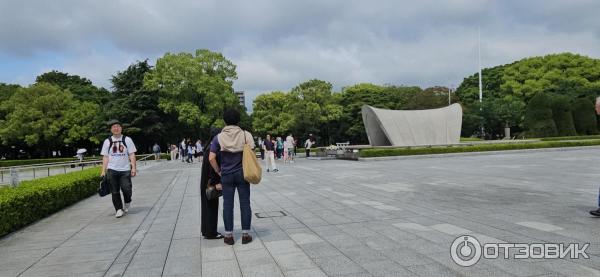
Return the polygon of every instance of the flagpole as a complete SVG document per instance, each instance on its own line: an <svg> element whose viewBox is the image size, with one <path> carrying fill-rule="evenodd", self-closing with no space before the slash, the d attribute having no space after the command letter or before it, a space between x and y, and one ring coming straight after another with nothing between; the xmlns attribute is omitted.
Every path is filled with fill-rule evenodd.
<svg viewBox="0 0 600 277"><path fill-rule="evenodd" d="M480 123L481 135L482 139L485 139L484 130L484 125L483 112L482 114L483 109L483 105L482 100L483 96L482 89L482 71L481 66L481 44L480 31L480 27L478 27L478 56L479 76L479 92L480 112L480 113L482 117L481 125Z"/></svg>

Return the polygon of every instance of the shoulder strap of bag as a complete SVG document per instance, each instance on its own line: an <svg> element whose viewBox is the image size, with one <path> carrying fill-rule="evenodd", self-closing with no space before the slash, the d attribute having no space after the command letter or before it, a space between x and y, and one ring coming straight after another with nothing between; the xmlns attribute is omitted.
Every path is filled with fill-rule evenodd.
<svg viewBox="0 0 600 277"><path fill-rule="evenodd" d="M123 135L122 136L122 140L127 149L128 153L129 153L129 148L127 142L126 143L127 136ZM113 135L109 136L108 141L109 139L109 149L110 151L110 147L111 149L114 143L113 138L112 140L112 136Z"/></svg>

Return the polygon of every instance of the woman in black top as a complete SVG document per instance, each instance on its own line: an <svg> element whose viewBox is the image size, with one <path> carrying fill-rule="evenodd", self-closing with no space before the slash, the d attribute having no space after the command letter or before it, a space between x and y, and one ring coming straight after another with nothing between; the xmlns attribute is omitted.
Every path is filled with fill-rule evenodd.
<svg viewBox="0 0 600 277"><path fill-rule="evenodd" d="M206 194L206 189L210 186L216 186L220 189L221 182L220 177L213 169L208 160L209 151L204 151L201 174L201 188L200 192L201 204L201 232L205 239L220 239L224 237L217 231L218 220L219 198L208 200ZM211 128L209 142L213 140L214 137L220 133L221 129L217 128ZM220 165L220 154L217 157L217 161Z"/></svg>

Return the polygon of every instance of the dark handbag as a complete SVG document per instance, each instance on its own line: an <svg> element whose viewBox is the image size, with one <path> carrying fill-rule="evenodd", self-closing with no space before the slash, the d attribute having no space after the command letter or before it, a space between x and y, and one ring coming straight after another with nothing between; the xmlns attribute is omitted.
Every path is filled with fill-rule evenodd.
<svg viewBox="0 0 600 277"><path fill-rule="evenodd" d="M208 186L206 190L206 196L207 200L213 200L218 198L223 195L221 190L217 190L215 186Z"/></svg>
<svg viewBox="0 0 600 277"><path fill-rule="evenodd" d="M110 187L108 177L105 175L104 175L99 185L98 191L98 195L101 197L103 197L109 194L110 194Z"/></svg>

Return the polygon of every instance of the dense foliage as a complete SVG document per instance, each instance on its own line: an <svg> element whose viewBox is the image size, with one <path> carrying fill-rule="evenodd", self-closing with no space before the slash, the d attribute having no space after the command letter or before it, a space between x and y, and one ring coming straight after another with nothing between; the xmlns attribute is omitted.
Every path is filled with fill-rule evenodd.
<svg viewBox="0 0 600 277"><path fill-rule="evenodd" d="M148 152L154 143L159 143L164 150L167 143L174 143L184 138L201 139L206 137L211 126L223 127L224 123L221 118L225 107L236 107L242 112L242 126L261 138L268 134L284 137L291 133L302 142L312 133L319 146L339 142L349 142L353 144L367 144L368 140L362 120L361 109L364 104L378 108L410 110L440 108L452 103L461 103L463 110L462 137L483 136L488 139L503 138L505 128L511 128L514 137L536 137L588 135L597 134L599 122L593 108L595 99L600 93L600 60L574 54L567 53L528 58L509 64L483 69L483 101L479 102L478 73L465 78L454 94L449 94L449 88L385 85L362 83L344 87L339 92L327 81L315 79L302 82L288 91L265 92L254 98L253 113L250 117L239 103L233 89L233 81L237 79L236 66L222 54L205 50L197 50L193 53L168 53L158 59L154 68L145 61L137 62L113 75L111 91L96 87L86 78L56 71L51 71L38 76L35 83L26 87L0 83L0 153L7 158L32 157L49 157L60 150L63 157L73 155L77 148L86 148L95 154L99 152L99 144L109 133L105 122L110 119L120 119L124 124L124 133L132 137L141 153Z"/></svg>

